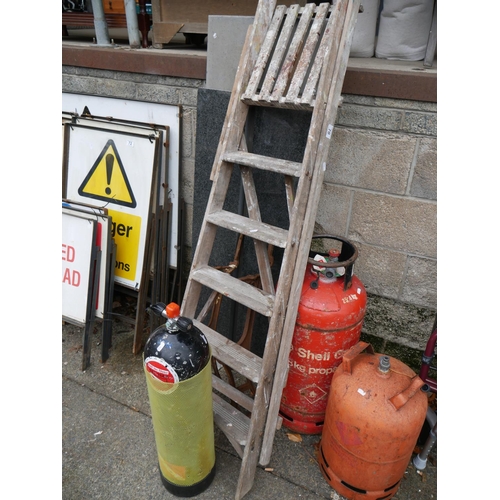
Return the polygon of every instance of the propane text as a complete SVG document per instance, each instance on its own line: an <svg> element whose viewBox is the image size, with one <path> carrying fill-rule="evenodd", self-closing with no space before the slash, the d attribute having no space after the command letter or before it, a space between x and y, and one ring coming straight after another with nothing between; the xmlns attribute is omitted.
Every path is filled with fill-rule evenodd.
<svg viewBox="0 0 500 500"><path fill-rule="evenodd" d="M296 370L303 374L316 375L328 375L333 374L336 370L338 366L330 367L319 367L307 366L299 364L296 360L289 359L289 369Z"/></svg>

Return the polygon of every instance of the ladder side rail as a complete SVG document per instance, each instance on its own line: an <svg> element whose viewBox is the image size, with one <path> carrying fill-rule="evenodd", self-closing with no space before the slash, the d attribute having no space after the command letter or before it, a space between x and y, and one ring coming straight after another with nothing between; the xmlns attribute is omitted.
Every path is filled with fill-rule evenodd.
<svg viewBox="0 0 500 500"><path fill-rule="evenodd" d="M274 282L271 269L271 264L269 256L267 244L252 237L254 243L261 284L263 291L274 296ZM251 220L262 222L258 198L255 186L252 169L245 166L240 166L241 179L243 186L248 215ZM242 150L248 152L245 134L242 139Z"/></svg>
<svg viewBox="0 0 500 500"><path fill-rule="evenodd" d="M269 408L260 461L261 465L266 465L270 459L275 431L278 418L282 391L286 382L289 353L293 335L302 285L317 213L317 201L309 204L300 240L299 251L296 273L293 280L281 342L280 350L276 366L276 372L273 383L271 404ZM321 192L331 136L332 134L331 128L335 122L337 111L341 98L342 86L348 61L351 44L360 4L360 0L354 0L349 3L347 12L345 16L345 26L340 44L332 78L333 84L330 89L325 116L321 127L320 142L315 160L314 174L315 178L310 196L310 200L319 200Z"/></svg>
<svg viewBox="0 0 500 500"><path fill-rule="evenodd" d="M249 432L249 440L243 454L241 470L236 490L235 500L239 500L251 489L254 480L256 467L260 455L264 429L266 424L268 410L270 402L273 379L273 374L279 350L281 330L284 323L287 304L287 297L291 287L294 270L294 265L299 245L299 238L302 221L305 215L305 203L300 203L307 195L307 190L310 185L310 175L304 174L299 182L287 244L284 252L280 274L280 278L276 292L274 309L271 317L262 361L261 380L257 386Z"/></svg>
<svg viewBox="0 0 500 500"><path fill-rule="evenodd" d="M259 272L261 280L262 288L266 293L274 295L275 291L274 283L269 256L267 249L267 244L255 238L253 238ZM247 207L249 218L261 222L261 216L252 171L249 167L240 167Z"/></svg>
<svg viewBox="0 0 500 500"><path fill-rule="evenodd" d="M196 319L200 322L203 322L208 315L212 310L217 299L217 298L221 296L216 291L212 291L210 295L205 304L199 313Z"/></svg>
<svg viewBox="0 0 500 500"><path fill-rule="evenodd" d="M295 195L294 178L286 174L284 177L286 197L287 206L289 218L290 220L292 216L293 204L294 206Z"/></svg>
<svg viewBox="0 0 500 500"><path fill-rule="evenodd" d="M240 99L244 88L246 88L252 70L271 21L276 4L276 0L259 0L254 21L248 28L246 37L236 74L226 115L212 169L210 179L213 180L220 164L220 159L224 151L237 149L244 131L244 127L249 108Z"/></svg>

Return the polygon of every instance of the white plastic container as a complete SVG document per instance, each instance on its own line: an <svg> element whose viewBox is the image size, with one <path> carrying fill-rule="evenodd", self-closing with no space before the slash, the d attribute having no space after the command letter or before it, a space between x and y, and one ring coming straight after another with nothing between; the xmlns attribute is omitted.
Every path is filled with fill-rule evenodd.
<svg viewBox="0 0 500 500"><path fill-rule="evenodd" d="M377 58L414 61L423 60L425 56L432 20L435 0L385 0L380 17L378 36L375 53Z"/></svg>
<svg viewBox="0 0 500 500"><path fill-rule="evenodd" d="M369 58L374 56L375 51L376 31L380 0L363 0L362 3L364 10L358 14L350 52L350 57L358 57Z"/></svg>

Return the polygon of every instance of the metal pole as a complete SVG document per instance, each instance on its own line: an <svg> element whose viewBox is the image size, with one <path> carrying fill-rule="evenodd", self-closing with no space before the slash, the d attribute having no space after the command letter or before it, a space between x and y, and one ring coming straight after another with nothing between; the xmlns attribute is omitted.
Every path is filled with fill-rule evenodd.
<svg viewBox="0 0 500 500"><path fill-rule="evenodd" d="M146 0L139 0L139 8L138 19L139 29L142 35L142 47L145 48L149 47L148 34L150 26L150 17L146 10Z"/></svg>
<svg viewBox="0 0 500 500"><path fill-rule="evenodd" d="M103 7L102 0L92 0L92 9L94 17L94 24L96 35L97 45L106 46L111 46L108 29L107 23L105 19L104 11Z"/></svg>
<svg viewBox="0 0 500 500"><path fill-rule="evenodd" d="M140 33L138 28L138 24L136 8L136 4L135 0L124 0L126 18L127 22L127 26L129 41L131 48L141 48L141 40Z"/></svg>

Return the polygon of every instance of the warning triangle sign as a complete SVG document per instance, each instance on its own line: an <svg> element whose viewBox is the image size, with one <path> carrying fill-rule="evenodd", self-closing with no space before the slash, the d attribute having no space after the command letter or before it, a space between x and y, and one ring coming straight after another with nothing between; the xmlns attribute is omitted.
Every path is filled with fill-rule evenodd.
<svg viewBox="0 0 500 500"><path fill-rule="evenodd" d="M82 196L100 200L119 205L135 208L137 204L130 185L124 168L116 147L114 141L110 139L107 142L102 151L77 191Z"/></svg>

